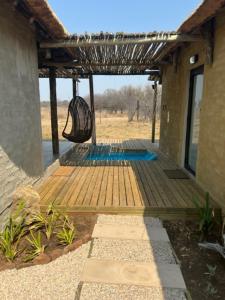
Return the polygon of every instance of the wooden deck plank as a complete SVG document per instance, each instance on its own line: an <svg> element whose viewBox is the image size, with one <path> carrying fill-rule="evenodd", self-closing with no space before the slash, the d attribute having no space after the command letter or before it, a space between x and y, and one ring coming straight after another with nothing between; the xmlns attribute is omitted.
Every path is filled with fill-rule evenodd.
<svg viewBox="0 0 225 300"><path fill-rule="evenodd" d="M132 168L135 174L136 180L137 183L140 191L140 194L142 198L142 202L144 207L148 207L151 205L149 201L149 199L153 199L152 193L151 192L146 184L146 181L144 176L142 176L138 167L139 165L140 164L136 162L132 162Z"/></svg>
<svg viewBox="0 0 225 300"><path fill-rule="evenodd" d="M101 185L100 194L99 192L98 206L105 206L106 198L107 184L108 178L109 168L107 165L105 168L104 166L104 171Z"/></svg>
<svg viewBox="0 0 225 300"><path fill-rule="evenodd" d="M54 178L51 184L48 188L48 192L42 198L42 203L47 204L53 203L55 200L58 194L63 187L66 183L68 181L68 177L63 176L61 177L54 177Z"/></svg>
<svg viewBox="0 0 225 300"><path fill-rule="evenodd" d="M88 171L88 167L84 166L86 167L81 167L80 170L74 178L73 187L70 194L68 198L67 197L66 205L71 206L72 206L76 205L76 201L78 197L81 190L83 184L85 180L85 176L87 175Z"/></svg>
<svg viewBox="0 0 225 300"><path fill-rule="evenodd" d="M85 176L83 184L79 194L76 201L76 205L83 205L84 201L85 201L85 197L89 187L94 171L94 167L88 167L87 170L88 171L86 176Z"/></svg>
<svg viewBox="0 0 225 300"><path fill-rule="evenodd" d="M131 184L129 174L128 166L124 166L126 167L123 167L124 171L124 180L126 193L127 205L128 206L130 207L135 206L133 195L132 189L131 188Z"/></svg>
<svg viewBox="0 0 225 300"><path fill-rule="evenodd" d="M66 166L61 166L51 175L54 176L71 176L74 171L74 167Z"/></svg>
<svg viewBox="0 0 225 300"><path fill-rule="evenodd" d="M162 186L164 189L171 203L174 207L188 207L184 199L184 195L179 193L179 191L177 188L176 182L173 180L168 179L164 172L163 171L159 166L157 163L153 163L153 166L151 167L155 168L157 173L158 173L158 177L159 181L163 183Z"/></svg>
<svg viewBox="0 0 225 300"><path fill-rule="evenodd" d="M84 206L91 206L91 201L94 189L96 184L96 180L99 172L99 167L92 167L94 171L93 175L92 175L88 189L87 189L83 203Z"/></svg>
<svg viewBox="0 0 225 300"><path fill-rule="evenodd" d="M104 166L101 166L97 169L99 170L98 173L96 180L96 182L93 193L91 199L90 206L94 207L98 205L99 197L102 181L102 179L104 171Z"/></svg>
<svg viewBox="0 0 225 300"><path fill-rule="evenodd" d="M74 169L73 173L70 178L69 178L67 182L58 194L56 198L54 203L57 205L57 204L61 204L63 205L67 203L68 201L68 200L73 192L74 186L74 181L77 179L75 179L77 176L80 171L81 173L81 167L74 167Z"/></svg>
<svg viewBox="0 0 225 300"><path fill-rule="evenodd" d="M113 166L109 166L109 169L108 178L106 192L106 197L105 206L109 207L113 205L113 177L114 179L113 170Z"/></svg>
<svg viewBox="0 0 225 300"><path fill-rule="evenodd" d="M158 191L155 187L154 183L152 180L152 176L150 175L151 171L149 167L143 162L138 163L138 165L140 172L141 176L143 177L144 183L144 188L146 189L148 197L149 206L157 207L163 207L165 206L163 201Z"/></svg>
<svg viewBox="0 0 225 300"><path fill-rule="evenodd" d="M114 207L118 207L120 203L119 192L119 168L118 166L114 166L113 169L113 205Z"/></svg>
<svg viewBox="0 0 225 300"><path fill-rule="evenodd" d="M167 195L164 190L162 181L161 183L157 172L155 172L155 170L153 166L154 162L142 162L142 166L146 168L148 175L148 181L151 182L152 186L152 187L155 191L155 194L160 196L159 197L157 200L158 201L162 201L163 205L166 207L172 207L172 203L169 200Z"/></svg>
<svg viewBox="0 0 225 300"><path fill-rule="evenodd" d="M133 195L134 202L134 206L138 207L142 207L143 205L143 203L140 190L138 184L137 180L136 179L133 171L131 167L129 165L128 169L130 181L132 191Z"/></svg>
<svg viewBox="0 0 225 300"><path fill-rule="evenodd" d="M119 167L119 192L120 206L124 207L127 206L127 202L125 186L124 171L124 167Z"/></svg>

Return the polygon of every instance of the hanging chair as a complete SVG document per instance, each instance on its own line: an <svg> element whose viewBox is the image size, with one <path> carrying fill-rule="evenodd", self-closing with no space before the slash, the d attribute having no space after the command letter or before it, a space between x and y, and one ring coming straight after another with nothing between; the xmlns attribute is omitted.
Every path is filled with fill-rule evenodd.
<svg viewBox="0 0 225 300"><path fill-rule="evenodd" d="M68 107L68 111L66 123L62 133L62 136L68 140L75 143L83 143L90 139L92 134L93 123L92 118L92 114L90 110L88 105L84 99L77 95L75 99L74 97L70 102ZM71 123L72 121L71 129L70 133L66 133L67 126L69 126L69 120L71 116Z"/></svg>

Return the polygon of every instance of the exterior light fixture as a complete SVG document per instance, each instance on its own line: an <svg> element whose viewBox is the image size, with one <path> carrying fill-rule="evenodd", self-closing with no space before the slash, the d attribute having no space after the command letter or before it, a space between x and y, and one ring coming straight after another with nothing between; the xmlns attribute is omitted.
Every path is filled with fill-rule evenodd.
<svg viewBox="0 0 225 300"><path fill-rule="evenodd" d="M199 55L198 54L194 54L196 55L190 57L190 64L196 64L197 63L199 59Z"/></svg>

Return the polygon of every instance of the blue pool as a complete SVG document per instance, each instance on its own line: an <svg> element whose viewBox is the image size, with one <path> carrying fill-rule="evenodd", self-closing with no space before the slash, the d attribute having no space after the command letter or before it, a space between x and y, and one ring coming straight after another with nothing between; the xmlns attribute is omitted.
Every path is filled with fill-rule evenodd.
<svg viewBox="0 0 225 300"><path fill-rule="evenodd" d="M132 161L148 161L155 160L157 159L157 155L155 153L147 151L132 151L116 152L111 151L107 152L92 152L87 155L86 160L105 161L125 161L123 160Z"/></svg>

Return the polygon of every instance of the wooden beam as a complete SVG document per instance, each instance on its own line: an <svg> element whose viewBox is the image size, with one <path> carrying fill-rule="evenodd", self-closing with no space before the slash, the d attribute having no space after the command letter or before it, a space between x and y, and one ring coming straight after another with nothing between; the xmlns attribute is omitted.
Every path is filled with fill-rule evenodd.
<svg viewBox="0 0 225 300"><path fill-rule="evenodd" d="M76 63L72 61L64 62L56 62L48 60L43 60L39 62L40 69L42 65L44 67L42 68L50 67L63 68L67 68L71 69L76 68L98 67L113 66L111 67L120 66L136 66L142 68L147 67L145 68L151 67L152 64L154 64L154 61L150 61L145 63L136 61L131 61L133 60L128 61L114 62L108 61L110 62L105 61L104 63L100 62L94 62L86 63L76 62ZM170 62L164 61L160 62L160 63L164 65L168 65L172 63Z"/></svg>
<svg viewBox="0 0 225 300"><path fill-rule="evenodd" d="M73 98L76 98L77 94L77 80L73 78L72 80L73 94Z"/></svg>
<svg viewBox="0 0 225 300"><path fill-rule="evenodd" d="M57 105L56 86L56 71L53 67L49 69L49 73L50 93L50 98L51 116L51 120L52 140L52 144L53 154L57 156L59 155L59 147L58 128L58 124L57 109Z"/></svg>
<svg viewBox="0 0 225 300"><path fill-rule="evenodd" d="M206 54L205 64L210 65L213 63L214 55L214 37L215 25L215 21L214 19L210 20L210 21L203 25L202 32L205 42L206 51L205 49Z"/></svg>
<svg viewBox="0 0 225 300"><path fill-rule="evenodd" d="M157 99L158 92L157 85L157 81L155 81L153 86L154 90L153 106L152 117L152 137L151 139L152 143L155 143L155 131L156 119L156 115Z"/></svg>
<svg viewBox="0 0 225 300"><path fill-rule="evenodd" d="M92 144L95 145L96 145L96 130L95 113L94 96L93 80L93 76L91 74L89 77L90 99L90 104L92 115L93 124L92 139Z"/></svg>
<svg viewBox="0 0 225 300"><path fill-rule="evenodd" d="M166 42L164 43L179 42L194 42L202 40L202 37L199 35L177 34L156 34L155 36L143 38L130 38L98 39L94 39L90 38L81 40L80 38L72 39L74 38L62 40L40 42L40 48L75 48L84 47L101 46L124 45L140 44L161 43Z"/></svg>

